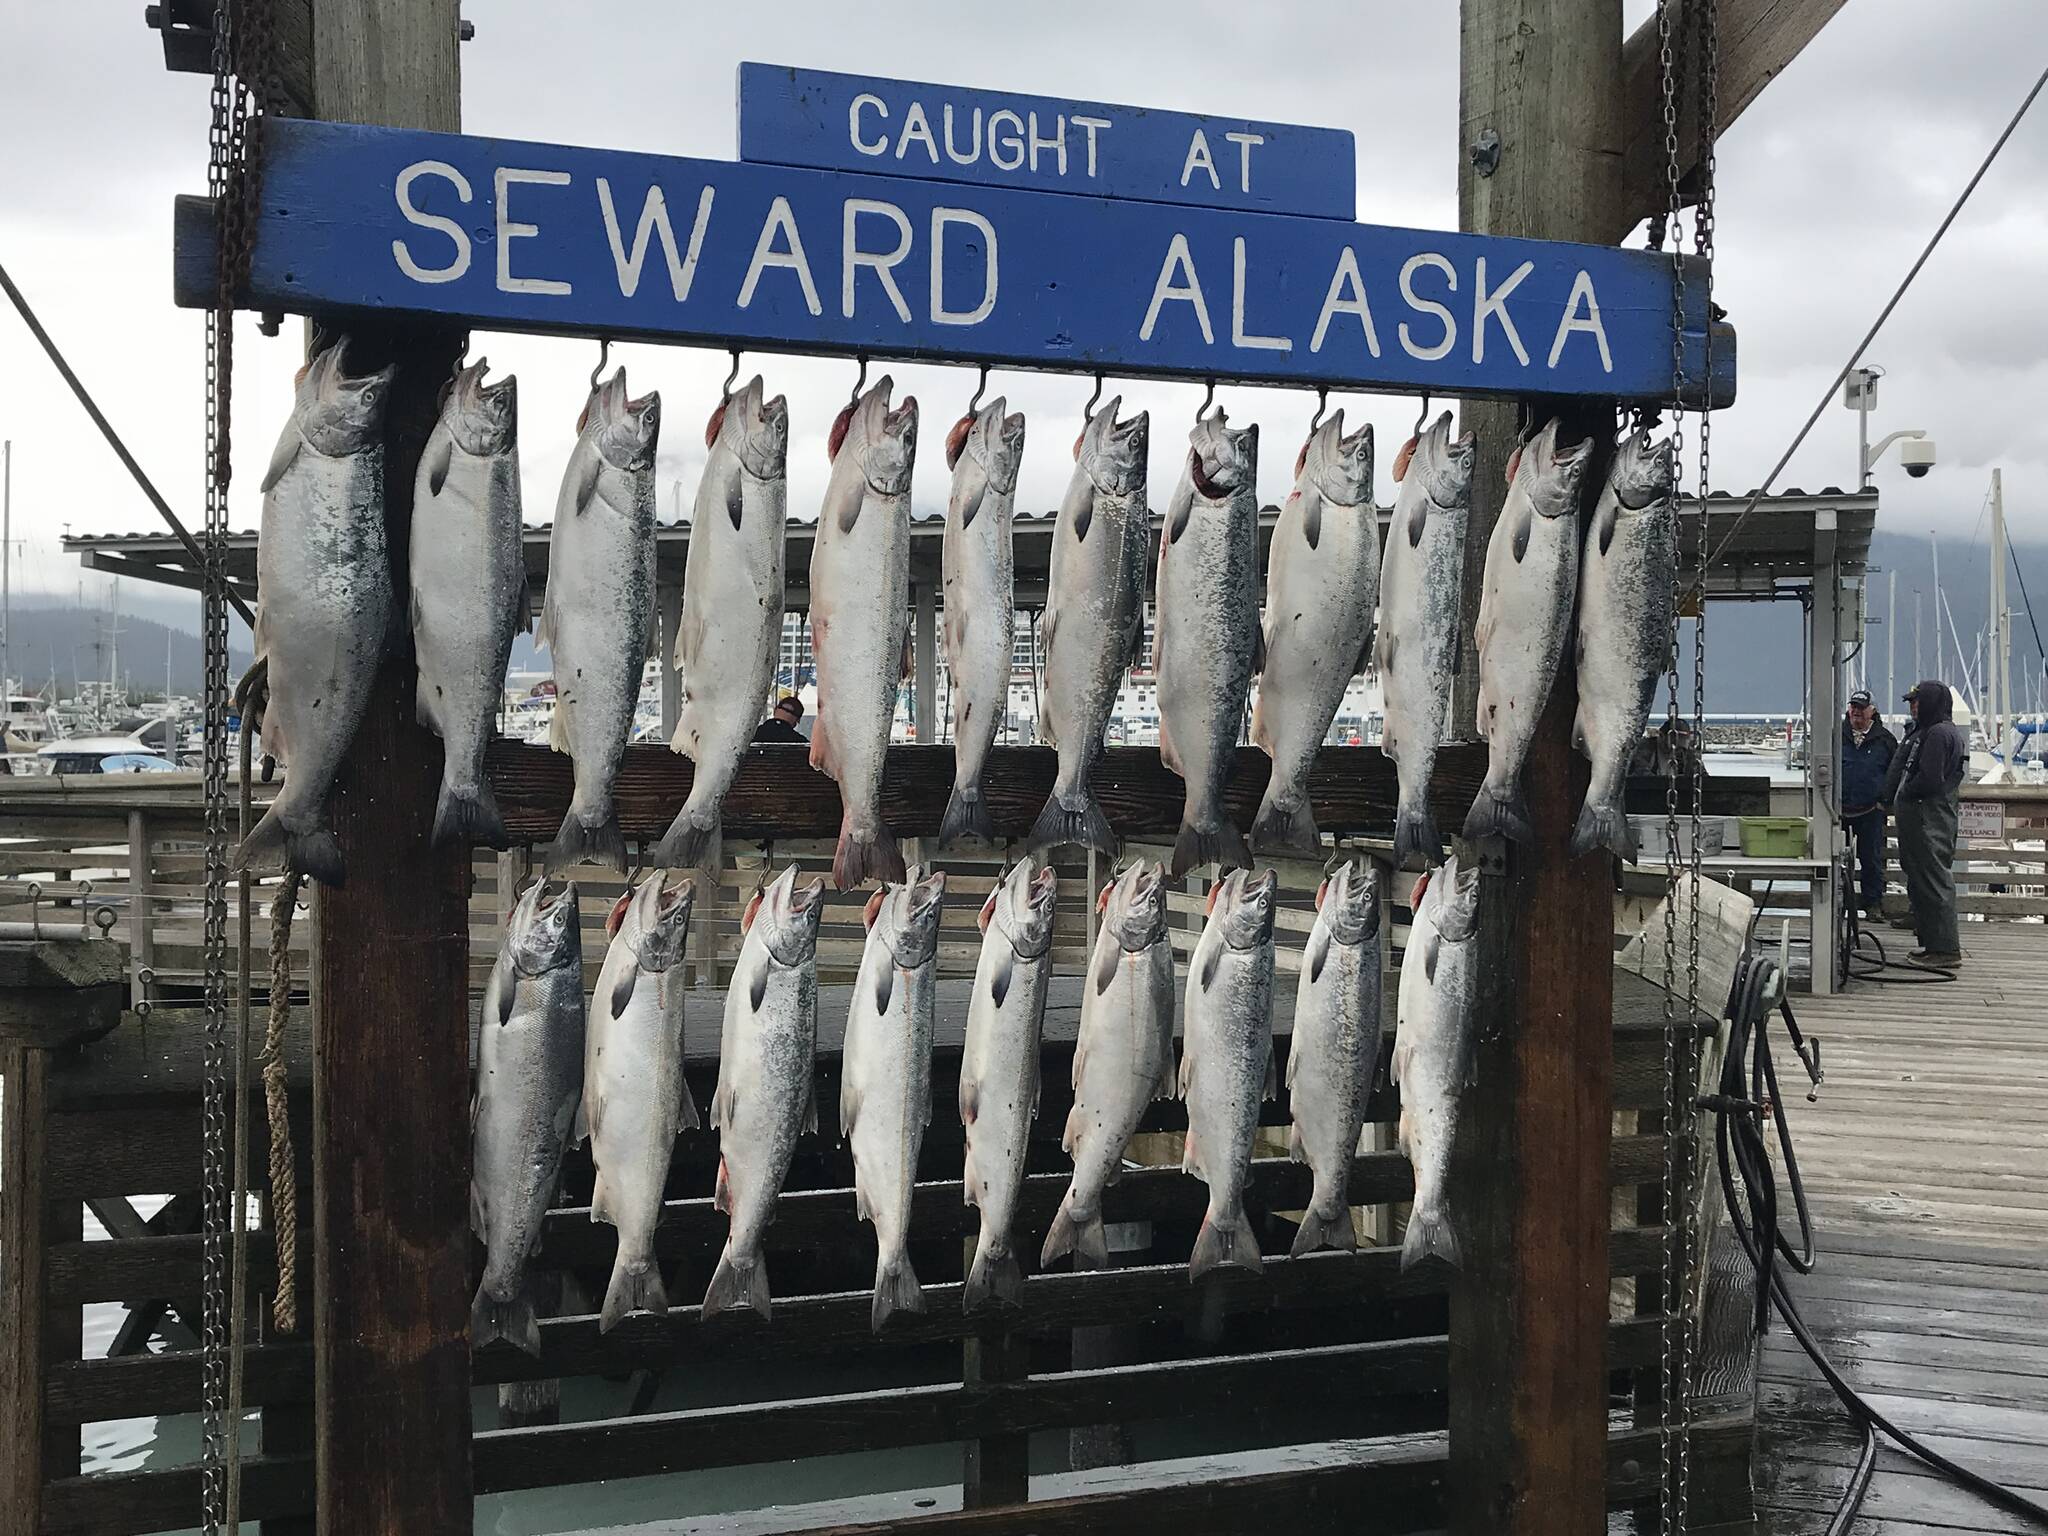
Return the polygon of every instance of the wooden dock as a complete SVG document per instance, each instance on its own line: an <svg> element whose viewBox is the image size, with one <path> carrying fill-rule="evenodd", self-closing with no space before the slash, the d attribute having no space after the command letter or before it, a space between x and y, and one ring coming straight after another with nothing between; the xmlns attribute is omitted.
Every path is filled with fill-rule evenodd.
<svg viewBox="0 0 2048 1536"><path fill-rule="evenodd" d="M1779 1053L1797 1157L1814 1210L1822 1257L1814 1273L1793 1284L1803 1312L1848 1378L1894 1420L1947 1455L2048 1504L2048 1160L2048 927L2016 923L1968 923L1963 931L1966 962L1954 984L1853 984L1845 994L1796 1001L1802 1027L1821 1038L1826 1079L1816 1104L1794 1090L1795 1064ZM1763 1345L1757 1497L1768 1536L1802 1536L1823 1531L1859 1450L1859 1435L1789 1334L1776 1324ZM2019 1532L2037 1529L1941 1479L1899 1450L1886 1448L1854 1531L1860 1536L1932 1536L1946 1532ZM1893 957L1910 948L1909 935L1886 929L1880 934Z"/></svg>

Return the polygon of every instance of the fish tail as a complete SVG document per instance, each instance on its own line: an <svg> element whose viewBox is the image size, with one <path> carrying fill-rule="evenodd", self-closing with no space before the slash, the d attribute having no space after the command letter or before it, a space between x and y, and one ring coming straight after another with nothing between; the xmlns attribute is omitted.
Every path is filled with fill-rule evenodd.
<svg viewBox="0 0 2048 1536"><path fill-rule="evenodd" d="M1020 1263L1015 1253L1006 1245L1001 1244L984 1228L963 1289L963 1311L970 1314L994 1306L1021 1306L1024 1278Z"/></svg>
<svg viewBox="0 0 2048 1536"><path fill-rule="evenodd" d="M1571 852L1577 856L1603 847L1625 861L1633 861L1637 852L1632 828L1621 806L1610 800L1602 801L1589 796L1577 820L1571 842Z"/></svg>
<svg viewBox="0 0 2048 1536"><path fill-rule="evenodd" d="M711 808L708 821L696 819L704 813L696 812L686 802L654 851L652 862L657 867L667 869L702 869L719 870L722 866L722 816L718 807Z"/></svg>
<svg viewBox="0 0 2048 1536"><path fill-rule="evenodd" d="M1454 1269L1461 1268L1460 1248L1446 1213L1439 1209L1417 1207L1411 1214L1402 1249L1401 1269L1405 1272L1433 1254Z"/></svg>
<svg viewBox="0 0 2048 1536"><path fill-rule="evenodd" d="M1227 820L1220 819L1214 827L1205 829L1184 821L1174 847L1169 874L1177 880L1191 870L1212 862L1223 868L1249 868L1252 861L1249 849L1242 834Z"/></svg>
<svg viewBox="0 0 2048 1536"><path fill-rule="evenodd" d="M944 814L938 836L939 845L944 848L963 836L989 842L995 841L995 832L981 784L977 782L955 785Z"/></svg>
<svg viewBox="0 0 2048 1536"><path fill-rule="evenodd" d="M841 891L855 889L871 877L887 882L902 882L906 876L905 865L896 839L886 826L878 824L871 828L856 827L850 810L843 820L833 859L833 877L835 888Z"/></svg>
<svg viewBox="0 0 2048 1536"><path fill-rule="evenodd" d="M1261 848L1313 851L1319 847L1320 836L1309 801L1304 797L1291 806L1277 800L1270 785L1253 824L1250 836L1252 843Z"/></svg>
<svg viewBox="0 0 2048 1536"><path fill-rule="evenodd" d="M546 863L549 868L562 868L584 863L607 865L623 875L627 869L627 850L615 809L608 812L602 821L592 824L583 822L573 807L565 817L557 837L547 853Z"/></svg>
<svg viewBox="0 0 2048 1536"><path fill-rule="evenodd" d="M1099 1212L1077 1213L1069 1200L1062 1203L1056 1213L1041 1253L1041 1268L1048 1267L1058 1259L1069 1254L1074 1256L1076 1269L1098 1269L1107 1267L1109 1260L1105 1227Z"/></svg>
<svg viewBox="0 0 2048 1536"><path fill-rule="evenodd" d="M519 1289L511 1299L501 1302L480 1285L474 1298L471 1321L471 1343L473 1349L480 1349L492 1341L503 1339L536 1358L541 1354L537 1308L530 1281L523 1277Z"/></svg>
<svg viewBox="0 0 2048 1536"><path fill-rule="evenodd" d="M1327 1207L1323 1201L1315 1201L1304 1214L1290 1251L1290 1257L1300 1257L1326 1246L1347 1250L1357 1248L1357 1239L1349 1208L1340 1203Z"/></svg>
<svg viewBox="0 0 2048 1536"><path fill-rule="evenodd" d="M1423 867L1441 864L1443 860L1442 839L1425 799L1418 794L1413 800L1404 799L1397 808L1394 837L1394 862L1396 868L1406 867L1411 855L1418 857Z"/></svg>
<svg viewBox="0 0 2048 1536"><path fill-rule="evenodd" d="M749 1307L764 1319L772 1317L772 1303L765 1260L759 1256L743 1264L736 1262L732 1246L729 1242L720 1256L702 1304L701 1315L708 1318L735 1306Z"/></svg>
<svg viewBox="0 0 2048 1536"><path fill-rule="evenodd" d="M1535 836L1528 806L1520 786L1516 785L1504 792L1488 785L1482 786L1468 814L1463 831L1465 838L1475 840L1491 836L1500 836L1526 846L1534 843Z"/></svg>
<svg viewBox="0 0 2048 1536"><path fill-rule="evenodd" d="M1033 827L1029 842L1036 848L1049 848L1070 844L1093 848L1100 853L1113 858L1118 850L1118 839L1090 788L1084 786L1075 795L1064 797L1055 789Z"/></svg>
<svg viewBox="0 0 2048 1536"><path fill-rule="evenodd" d="M479 780L473 788L463 789L444 779L438 798L431 840L436 845L448 842L491 847L502 850L512 845L493 792L488 783Z"/></svg>
<svg viewBox="0 0 2048 1536"><path fill-rule="evenodd" d="M1213 1209L1206 1213L1192 1252L1189 1267L1191 1282L1198 1281L1213 1269L1223 1266L1240 1267L1256 1273L1263 1271L1263 1258L1245 1212L1240 1207L1225 1225L1218 1225Z"/></svg>
<svg viewBox="0 0 2048 1536"><path fill-rule="evenodd" d="M232 869L284 867L335 889L345 885L346 863L331 829L322 825L303 831L287 827L275 802L237 849L230 864Z"/></svg>
<svg viewBox="0 0 2048 1536"><path fill-rule="evenodd" d="M891 1316L900 1311L922 1314L927 1310L924 1295L906 1254L898 1253L892 1257L886 1256L879 1260L872 1313L872 1329L878 1333Z"/></svg>
<svg viewBox="0 0 2048 1536"><path fill-rule="evenodd" d="M664 1315L670 1306L659 1268L651 1256L631 1262L622 1254L615 1265L600 1314L600 1333L608 1332L632 1311L642 1310Z"/></svg>

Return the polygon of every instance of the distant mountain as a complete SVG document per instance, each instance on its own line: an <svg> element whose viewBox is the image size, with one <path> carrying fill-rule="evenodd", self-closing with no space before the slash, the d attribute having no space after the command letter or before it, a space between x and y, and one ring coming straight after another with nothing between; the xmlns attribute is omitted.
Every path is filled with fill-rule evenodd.
<svg viewBox="0 0 2048 1536"><path fill-rule="evenodd" d="M202 643L197 632L126 614L120 616L116 633L114 616L106 611L54 606L14 609L9 640L12 676L31 693L43 689L54 674L60 692L68 694L79 680L104 680L115 661L134 695L162 695L168 674L170 692L197 697L203 684ZM247 642L230 644L230 681L237 680L251 659Z"/></svg>

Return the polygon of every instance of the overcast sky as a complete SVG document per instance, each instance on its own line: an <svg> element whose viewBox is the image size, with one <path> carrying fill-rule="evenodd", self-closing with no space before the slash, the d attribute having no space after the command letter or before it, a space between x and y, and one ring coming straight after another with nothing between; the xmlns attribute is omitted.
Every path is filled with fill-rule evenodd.
<svg viewBox="0 0 2048 1536"><path fill-rule="evenodd" d="M478 36L463 51L465 129L476 133L721 158L734 156L734 65L749 59L1347 128L1357 135L1360 219L1455 228L1457 7L1448 0L1366 7L1183 0L998 7L927 3L689 6L627 0L587 9L525 0L470 5ZM1740 404L1717 419L1716 487L1741 491L1759 481L2041 67L2041 7L2020 0L1881 0L1856 0L1748 111L1721 146L1717 296L1741 334ZM9 5L0 97L0 255L171 502L196 526L201 518L201 320L170 305L169 231L172 196L204 189L207 81L166 72L138 4ZM2002 465L2016 538L2036 537L2048 479L2048 306L2041 287L2048 232L2048 104L2027 121L1869 356L1888 370L1873 434L1913 425L1939 439L1940 467L1922 481L1881 470L1885 527L1969 533L1978 522L1991 466ZM80 572L56 545L58 532L153 529L155 517L9 311L0 312L0 435L12 437L16 588L74 594ZM520 378L527 516L549 518L595 344L489 335L475 345ZM693 494L705 420L727 366L724 354L624 345L632 389L663 391L662 516ZM256 480L288 407L299 331L266 341L244 322L237 380L237 524L254 524ZM1049 508L1063 488L1088 381L998 372L992 384L1030 417L1019 504ZM792 402L791 507L814 508L825 479L824 436L854 373L850 362L751 359ZM1232 419L1266 424L1265 500L1282 498L1312 395L1226 388ZM947 482L939 438L974 387L968 369L894 368L926 408L918 499L942 502ZM1153 409L1155 499L1176 474L1195 387L1125 382L1126 405ZM1854 472L1854 417L1833 405L1781 485L1848 484ZM1414 418L1414 402L1358 396L1332 401L1377 423L1384 467Z"/></svg>

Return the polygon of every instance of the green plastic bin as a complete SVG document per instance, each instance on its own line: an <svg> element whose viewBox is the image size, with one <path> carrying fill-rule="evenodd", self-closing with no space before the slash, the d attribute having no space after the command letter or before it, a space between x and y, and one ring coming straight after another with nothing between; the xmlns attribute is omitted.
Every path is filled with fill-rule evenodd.
<svg viewBox="0 0 2048 1536"><path fill-rule="evenodd" d="M1802 817L1745 816L1739 818L1742 854L1746 857L1800 858L1807 853L1808 820Z"/></svg>

